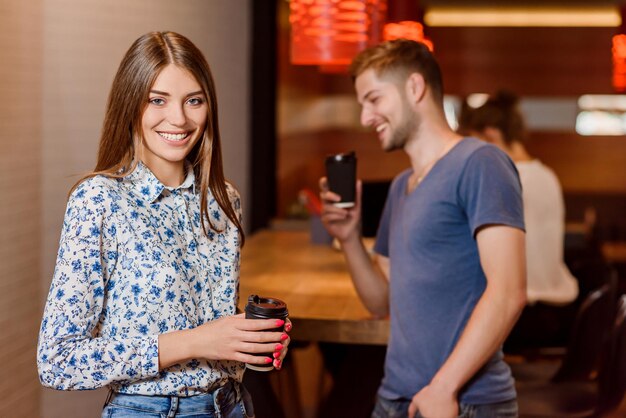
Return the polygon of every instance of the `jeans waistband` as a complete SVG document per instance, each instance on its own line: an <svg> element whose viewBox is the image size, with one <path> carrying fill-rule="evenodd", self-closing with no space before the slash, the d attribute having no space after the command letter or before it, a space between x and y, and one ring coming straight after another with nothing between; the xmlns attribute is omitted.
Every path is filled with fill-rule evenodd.
<svg viewBox="0 0 626 418"><path fill-rule="evenodd" d="M230 380L225 384L209 393L195 395L187 397L166 395L141 395L118 393L110 391L105 404L129 408L139 411L162 414L169 416L173 416L178 413L213 413L217 416L221 416L220 411L224 409L228 409L235 403L241 401L241 393L239 383Z"/></svg>

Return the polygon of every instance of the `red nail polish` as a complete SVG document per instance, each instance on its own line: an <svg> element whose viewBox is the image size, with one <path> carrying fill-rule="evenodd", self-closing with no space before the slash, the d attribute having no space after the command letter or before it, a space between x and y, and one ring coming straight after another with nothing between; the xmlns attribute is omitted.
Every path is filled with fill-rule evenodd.
<svg viewBox="0 0 626 418"><path fill-rule="evenodd" d="M275 363L274 367L278 369L280 369L282 365L282 361L281 360L277 360Z"/></svg>
<svg viewBox="0 0 626 418"><path fill-rule="evenodd" d="M287 323L285 327L285 331L289 332L289 330L290 332L292 328L292 324L291 323Z"/></svg>
<svg viewBox="0 0 626 418"><path fill-rule="evenodd" d="M279 356L280 358L280 352L275 352L274 351L273 356L276 360Z"/></svg>
<svg viewBox="0 0 626 418"><path fill-rule="evenodd" d="M275 351L279 351L283 349L283 345L279 343L280 344L276 344L275 349Z"/></svg>
<svg viewBox="0 0 626 418"><path fill-rule="evenodd" d="M272 359L268 357L267 356L264 360L265 363L267 364L272 362Z"/></svg>
<svg viewBox="0 0 626 418"><path fill-rule="evenodd" d="M282 334L280 338L282 341L286 340L288 337L288 335L286 334Z"/></svg>
<svg viewBox="0 0 626 418"><path fill-rule="evenodd" d="M279 319L277 320L276 321L276 326L279 327L284 325L285 321L280 319Z"/></svg>

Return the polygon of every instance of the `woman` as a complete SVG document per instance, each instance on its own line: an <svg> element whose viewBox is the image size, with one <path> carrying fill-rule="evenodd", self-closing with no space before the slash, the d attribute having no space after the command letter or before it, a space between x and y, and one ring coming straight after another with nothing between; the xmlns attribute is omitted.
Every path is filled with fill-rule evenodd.
<svg viewBox="0 0 626 418"><path fill-rule="evenodd" d="M257 332L283 326L288 332L292 324L274 320L248 320L236 314L240 248L244 241L238 192L224 180L215 89L210 69L201 52L187 38L172 32L152 32L137 39L124 56L111 88L95 170L77 183L69 196L54 275L43 318L38 345L38 367L42 385L61 390L80 390L108 386L111 390L102 416L153 416L156 412L178 417L245 417L254 415L247 390L241 385L245 364L272 364L279 370L290 340L285 332ZM259 355L273 351L273 357Z"/></svg>
<svg viewBox="0 0 626 418"><path fill-rule="evenodd" d="M520 319L505 343L505 349L511 349L517 346L537 346L564 345L569 331L569 324L576 310L571 304L578 297L578 282L572 275L563 261L563 249L565 212L562 190L557 177L551 169L530 155L525 146L526 132L523 117L517 107L517 97L507 92L499 92L494 96L490 97L483 105L475 109L465 108L461 118L461 130L492 143L505 151L514 162L519 173L523 191L524 219L526 230L527 278L527 299L529 306L524 310Z"/></svg>

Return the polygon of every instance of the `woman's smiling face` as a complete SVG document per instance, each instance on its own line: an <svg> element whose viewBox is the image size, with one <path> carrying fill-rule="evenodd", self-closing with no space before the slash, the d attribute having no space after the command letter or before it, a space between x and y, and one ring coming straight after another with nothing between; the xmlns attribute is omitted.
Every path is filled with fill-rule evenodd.
<svg viewBox="0 0 626 418"><path fill-rule="evenodd" d="M144 164L163 182L170 186L175 186L179 184L167 184L171 179L172 173L179 172L181 182L184 170L184 160L204 132L207 121L207 100L200 85L193 75L186 70L173 64L169 64L159 74L150 90L149 101L142 116L142 132L143 136L138 155Z"/></svg>

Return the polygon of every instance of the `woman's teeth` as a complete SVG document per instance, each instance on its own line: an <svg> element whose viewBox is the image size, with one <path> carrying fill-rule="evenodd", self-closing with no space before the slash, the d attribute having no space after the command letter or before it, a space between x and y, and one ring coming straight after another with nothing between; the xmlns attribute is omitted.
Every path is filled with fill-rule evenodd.
<svg viewBox="0 0 626 418"><path fill-rule="evenodd" d="M181 141L187 137L189 133L182 133L176 134L161 132L159 132L159 135L168 140L173 141Z"/></svg>

